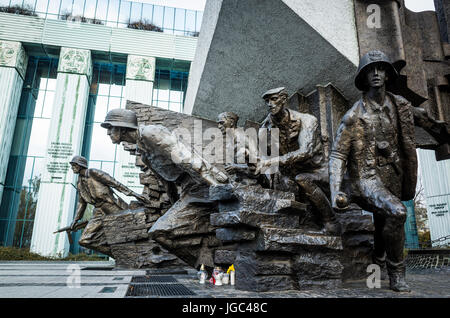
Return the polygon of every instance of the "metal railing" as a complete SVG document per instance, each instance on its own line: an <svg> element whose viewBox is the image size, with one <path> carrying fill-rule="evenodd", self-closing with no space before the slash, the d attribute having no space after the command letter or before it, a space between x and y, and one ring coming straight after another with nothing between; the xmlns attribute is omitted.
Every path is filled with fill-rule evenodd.
<svg viewBox="0 0 450 318"><path fill-rule="evenodd" d="M98 24L115 27L140 29L186 36L198 36L202 20L203 12L197 11L122 0L0 0L0 12L10 13L23 15L36 16L46 19L54 19L78 21L80 22Z"/></svg>

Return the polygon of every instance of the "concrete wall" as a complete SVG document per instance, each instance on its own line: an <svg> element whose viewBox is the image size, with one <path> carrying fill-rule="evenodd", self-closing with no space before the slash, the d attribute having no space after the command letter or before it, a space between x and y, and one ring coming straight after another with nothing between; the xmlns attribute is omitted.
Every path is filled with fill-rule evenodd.
<svg viewBox="0 0 450 318"><path fill-rule="evenodd" d="M185 113L212 119L220 112L227 110L236 112L241 118L241 124L246 120L261 121L267 113L260 96L266 90L274 87L285 86L291 94L298 90L305 95L314 90L317 84L325 85L331 81L350 101L356 99L359 94L353 83L353 77L357 69L358 53L352 7L349 0L329 8L329 2L322 1L300 4L293 1L271 0L208 0L206 7L196 55L193 62L185 104ZM332 20L327 12L334 11L334 18L342 14L341 20L348 20L341 28L327 22ZM315 10L304 10L303 6L309 6Z"/></svg>

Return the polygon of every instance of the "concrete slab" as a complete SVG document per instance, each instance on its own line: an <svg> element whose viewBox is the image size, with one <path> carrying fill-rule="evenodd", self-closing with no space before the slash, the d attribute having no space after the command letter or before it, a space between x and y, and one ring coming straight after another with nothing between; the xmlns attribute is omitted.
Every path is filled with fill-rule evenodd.
<svg viewBox="0 0 450 318"><path fill-rule="evenodd" d="M325 85L331 82L350 101L356 100L360 95L353 83L353 77L356 72L358 60L358 49L352 1L337 1L330 6L330 1L303 1L301 6L298 1L282 0L217 0L207 2L204 12L202 30L199 39L196 54L191 70L185 103L185 113L214 120L218 114L224 111L232 111L240 116L242 126L246 119L261 122L268 112L260 95L270 88L285 86L290 95L298 91L305 96L315 89L317 85ZM343 28L337 28L330 21L339 17L338 21L346 21ZM313 10L306 11L305 7L313 5Z"/></svg>

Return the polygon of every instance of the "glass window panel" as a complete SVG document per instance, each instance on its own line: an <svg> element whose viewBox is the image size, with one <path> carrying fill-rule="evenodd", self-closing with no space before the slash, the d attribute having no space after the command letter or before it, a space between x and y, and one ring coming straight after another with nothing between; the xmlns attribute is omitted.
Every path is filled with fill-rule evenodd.
<svg viewBox="0 0 450 318"><path fill-rule="evenodd" d="M72 15L76 17L83 17L84 15L84 10L85 0L74 0L73 3Z"/></svg>
<svg viewBox="0 0 450 318"><path fill-rule="evenodd" d="M89 160L89 168L101 169L101 161L99 161Z"/></svg>
<svg viewBox="0 0 450 318"><path fill-rule="evenodd" d="M73 0L62 0L61 4L60 15L64 16L65 14L70 15L72 14L72 10Z"/></svg>
<svg viewBox="0 0 450 318"><path fill-rule="evenodd" d="M61 0L49 0L48 11L47 9L48 14L57 14L59 13L60 1Z"/></svg>
<svg viewBox="0 0 450 318"><path fill-rule="evenodd" d="M195 11L190 10L186 10L186 19L185 30L188 31L195 31L196 18Z"/></svg>
<svg viewBox="0 0 450 318"><path fill-rule="evenodd" d="M96 19L101 20L106 20L107 16L108 4L108 0L98 0L97 4L96 15Z"/></svg>
<svg viewBox="0 0 450 318"><path fill-rule="evenodd" d="M122 87L124 86L116 85L111 85L110 94L110 96L121 97L122 95Z"/></svg>
<svg viewBox="0 0 450 318"><path fill-rule="evenodd" d="M110 97L109 102L108 108L109 110L117 108L120 108L121 104L121 98L119 97Z"/></svg>
<svg viewBox="0 0 450 318"><path fill-rule="evenodd" d="M174 30L173 34L176 35L185 36L186 34L186 32L181 30Z"/></svg>
<svg viewBox="0 0 450 318"><path fill-rule="evenodd" d="M119 28L128 28L128 23L118 23L117 26Z"/></svg>
<svg viewBox="0 0 450 318"><path fill-rule="evenodd" d="M130 18L130 14L131 4L129 1L121 1L120 5L119 18L119 22L125 23L129 23Z"/></svg>
<svg viewBox="0 0 450 318"><path fill-rule="evenodd" d="M132 2L131 15L130 21L133 22L137 22L141 20L142 10L142 3Z"/></svg>
<svg viewBox="0 0 450 318"><path fill-rule="evenodd" d="M169 110L177 112L180 112L181 110L181 104L179 103L170 102L169 105Z"/></svg>
<svg viewBox="0 0 450 318"><path fill-rule="evenodd" d="M29 10L34 11L35 3L36 5L36 0L24 0L23 3L23 7Z"/></svg>
<svg viewBox="0 0 450 318"><path fill-rule="evenodd" d="M153 5L149 4L143 4L142 15L142 20L148 22L153 22Z"/></svg>
<svg viewBox="0 0 450 318"><path fill-rule="evenodd" d="M23 0L11 0L10 5L11 7L18 6L22 6Z"/></svg>
<svg viewBox="0 0 450 318"><path fill-rule="evenodd" d="M123 98L121 100L121 107L119 108L125 109L126 107L126 100L127 99Z"/></svg>
<svg viewBox="0 0 450 318"><path fill-rule="evenodd" d="M25 170L24 171L24 175L23 179L22 186L27 187L32 185L32 175L34 162L34 158L32 157L28 157L26 160Z"/></svg>
<svg viewBox="0 0 450 318"><path fill-rule="evenodd" d="M39 117L42 115L42 112L45 99L45 91L39 91L38 98L37 98L35 107L34 116Z"/></svg>
<svg viewBox="0 0 450 318"><path fill-rule="evenodd" d="M85 4L84 11L84 17L91 19L92 19L95 17L96 3L97 3L96 0L87 0Z"/></svg>
<svg viewBox="0 0 450 318"><path fill-rule="evenodd" d="M168 109L168 102L164 101L157 101L157 102L156 106L164 109Z"/></svg>
<svg viewBox="0 0 450 318"><path fill-rule="evenodd" d="M101 170L105 171L107 173L111 176L114 176L114 163L112 162L102 162L101 165Z"/></svg>
<svg viewBox="0 0 450 318"><path fill-rule="evenodd" d="M22 229L23 221L16 221L14 231L12 246L20 249L21 245ZM27 208L27 201L28 193L25 188L24 190L23 188L20 198L19 208L18 215L23 215L25 212ZM12 230L11 227L10 230Z"/></svg>
<svg viewBox="0 0 450 318"><path fill-rule="evenodd" d="M22 248L27 248L31 246L31 242L33 227L33 221L24 221L25 225L24 223L22 238ZM36 204L35 202L28 212L27 217L28 219L28 215L32 214L34 220L34 216L36 208ZM34 211L29 211L32 209Z"/></svg>
<svg viewBox="0 0 450 318"><path fill-rule="evenodd" d="M47 14L46 18L49 19L55 20L59 19L59 15L55 14Z"/></svg>
<svg viewBox="0 0 450 318"><path fill-rule="evenodd" d="M110 0L109 3L107 19L108 21L117 22L118 18L119 10L119 0Z"/></svg>
<svg viewBox="0 0 450 318"><path fill-rule="evenodd" d="M110 137L106 134L106 130L99 125L101 124L95 124L93 128L91 148L90 159L94 160L98 160L113 161L115 157L115 145L111 141Z"/></svg>
<svg viewBox="0 0 450 318"><path fill-rule="evenodd" d="M98 95L101 95L108 96L109 94L110 85L106 84L99 84Z"/></svg>
<svg viewBox="0 0 450 318"><path fill-rule="evenodd" d="M41 179L42 175L44 171L45 163L45 158L35 158L34 163L33 173L32 176L33 180L40 179ZM36 184L33 184L33 186L36 186Z"/></svg>
<svg viewBox="0 0 450 318"><path fill-rule="evenodd" d="M117 27L117 22L113 22L107 21L105 25L111 27Z"/></svg>
<svg viewBox="0 0 450 318"><path fill-rule="evenodd" d="M47 118L51 118L52 114L53 104L54 100L55 92L51 91L47 91L45 95L45 99L43 107L42 117Z"/></svg>
<svg viewBox="0 0 450 318"><path fill-rule="evenodd" d="M154 7L153 20L153 24L159 27L162 27L163 23L163 21L164 7L155 5Z"/></svg>
<svg viewBox="0 0 450 318"><path fill-rule="evenodd" d="M170 91L170 101L173 102L181 103L182 101L182 94L184 94L180 91L172 91L174 90Z"/></svg>
<svg viewBox="0 0 450 318"><path fill-rule="evenodd" d="M46 78L41 78L39 82L39 89L41 90L45 90L46 88L48 79Z"/></svg>
<svg viewBox="0 0 450 318"><path fill-rule="evenodd" d="M174 23L174 19L175 9L173 8L165 7L164 16L164 28L171 29L173 29Z"/></svg>
<svg viewBox="0 0 450 318"><path fill-rule="evenodd" d="M158 96L158 100L161 101L169 101L169 90L163 90L159 89Z"/></svg>
<svg viewBox="0 0 450 318"><path fill-rule="evenodd" d="M45 156L46 154L47 140L49 131L50 123L49 119L38 118L34 118L33 121L28 150L28 156Z"/></svg>
<svg viewBox="0 0 450 318"><path fill-rule="evenodd" d="M43 13L46 13L47 10L48 0L37 0L36 5L35 11Z"/></svg>
<svg viewBox="0 0 450 318"><path fill-rule="evenodd" d="M0 0L0 6L4 7L8 7L10 3L10 0Z"/></svg>
<svg viewBox="0 0 450 318"><path fill-rule="evenodd" d="M107 97L99 96L97 99L95 107L95 111L94 120L96 122L103 122L105 118L106 114L108 110L108 99Z"/></svg>
<svg viewBox="0 0 450 318"><path fill-rule="evenodd" d="M181 91L182 89L182 84L180 79L176 78L172 78L171 83L171 90L174 91Z"/></svg>
<svg viewBox="0 0 450 318"><path fill-rule="evenodd" d="M56 81L57 83L56 79L48 79L47 82L47 91L55 91L56 89Z"/></svg>
<svg viewBox="0 0 450 318"><path fill-rule="evenodd" d="M202 20L203 12L199 11L197 11L196 24L196 31L199 32L200 32Z"/></svg>
<svg viewBox="0 0 450 318"><path fill-rule="evenodd" d="M175 12L175 22L174 29L179 30L184 30L185 18L185 14L186 10L184 9L177 8Z"/></svg>
<svg viewBox="0 0 450 318"><path fill-rule="evenodd" d="M114 71L112 80L112 84L113 84L121 86L125 86L125 80L126 66L124 65L116 65L115 71Z"/></svg>

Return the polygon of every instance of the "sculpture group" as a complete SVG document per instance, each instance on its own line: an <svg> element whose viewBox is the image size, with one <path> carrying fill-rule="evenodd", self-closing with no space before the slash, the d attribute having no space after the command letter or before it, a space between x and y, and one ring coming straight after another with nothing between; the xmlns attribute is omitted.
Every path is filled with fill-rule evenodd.
<svg viewBox="0 0 450 318"><path fill-rule="evenodd" d="M345 114L335 136L329 159L325 152L317 117L288 107L288 93L283 87L272 89L261 95L269 113L261 125L257 140L246 139L238 125L239 116L230 112L218 114L217 125L224 137L224 148L231 149L233 160L240 156L245 161L222 164L211 162L166 126L153 122L141 123L137 112L130 109L116 109L109 111L102 125L114 144L123 144L124 149L136 155L136 164L144 171L142 179L154 178L165 198L152 198L147 184L142 195L135 193L102 171L88 168L86 159L76 156L71 162L74 173L79 174L78 184L79 200L76 217L70 229L76 229L88 203L95 207L95 214L86 227L79 244L115 257L104 231L104 218L136 213L157 216L145 225L146 233L128 237L128 241L152 242L152 251L163 251L178 262L197 267L204 263L210 270L216 265L236 265L236 288L251 290L279 290L313 286L336 287L345 279L363 278L367 265L374 263L387 270L392 290L402 292L410 290L405 280L403 249L405 237L403 228L407 212L402 202L414 198L417 175L417 161L415 149L414 124L423 124L424 128L440 126L448 141L448 124L428 117L424 111L413 106L404 98L391 93L385 88L399 76L386 55L379 51L372 51L362 57L355 81L356 87L362 91L362 97ZM258 141L274 134L278 136L277 150L269 148L266 155L254 154ZM113 193L112 188L137 200L128 205ZM370 216L361 213L361 208L373 214L373 225ZM154 212L156 200L159 206L167 207ZM151 112L144 107L140 111Z"/></svg>

